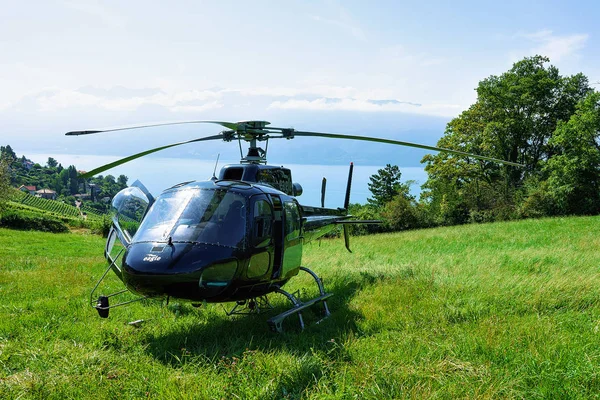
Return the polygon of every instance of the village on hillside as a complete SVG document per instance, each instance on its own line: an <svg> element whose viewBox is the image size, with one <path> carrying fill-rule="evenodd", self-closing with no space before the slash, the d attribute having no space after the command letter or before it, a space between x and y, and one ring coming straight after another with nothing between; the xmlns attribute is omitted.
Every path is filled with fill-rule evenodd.
<svg viewBox="0 0 600 400"><path fill-rule="evenodd" d="M10 185L21 192L37 197L60 202L80 208L84 204L88 207L103 213L109 210L111 201L115 194L127 186L128 177L121 175L116 178L111 175L99 176L88 179L79 178L85 171L78 170L73 164L65 168L55 158L49 157L45 165L35 163L24 155L18 157L10 145L0 146L0 158L8 162L10 173Z"/></svg>

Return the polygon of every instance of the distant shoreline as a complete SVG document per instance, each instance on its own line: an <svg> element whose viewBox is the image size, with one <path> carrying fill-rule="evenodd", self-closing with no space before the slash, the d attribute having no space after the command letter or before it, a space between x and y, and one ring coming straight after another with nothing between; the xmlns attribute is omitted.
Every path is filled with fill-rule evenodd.
<svg viewBox="0 0 600 400"><path fill-rule="evenodd" d="M202 160L187 158L150 157L138 159L110 170L102 175L126 175L131 183L138 179L143 182L155 196L167 188L181 182L193 180L205 180L211 177L215 164L215 160ZM274 157L272 165L284 165L292 170L293 181L301 183L305 192L297 199L304 205L318 205L320 201L320 194L322 177L327 177L326 206L331 207L340 207L343 203L348 171L348 165L337 165L295 164L281 163ZM118 159L123 156L99 155L89 155L62 153L42 153L36 152L28 153L19 149L15 150L19 157L23 155L35 162L44 165L49 157L53 157L65 167L73 164L80 170L90 170L98 166ZM371 195L368 189L369 177L386 165L363 165L355 163L351 202L364 204ZM420 194L420 186L428 179L424 168L399 166L402 173L402 181L415 180L419 184L411 186L411 193L417 196ZM238 160L220 160L217 170L226 164L238 163Z"/></svg>

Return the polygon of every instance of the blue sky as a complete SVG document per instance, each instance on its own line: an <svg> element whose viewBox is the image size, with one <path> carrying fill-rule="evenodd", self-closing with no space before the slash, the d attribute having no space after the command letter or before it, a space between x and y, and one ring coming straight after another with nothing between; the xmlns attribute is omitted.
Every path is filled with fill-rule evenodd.
<svg viewBox="0 0 600 400"><path fill-rule="evenodd" d="M214 128L197 126L107 134L100 138L68 138L61 135L66 131L145 122L199 119L267 119L276 126L390 137L435 145L446 123L476 100L474 88L486 76L502 73L523 56L546 54L564 75L583 71L593 83L600 81L599 6L596 2L522 1L483 2L410 1L249 1L122 1L48 0L20 2L0 1L0 142L13 146L17 152L127 155L150 147L215 133ZM271 160L277 163L316 163L311 154L337 155L340 163L361 157L375 165L417 166L423 152L417 150L371 149L362 154L360 146L297 139L295 145L274 145ZM206 148L187 146L165 152L162 157L197 157L213 159L217 152L229 151L222 145ZM236 147L225 158L238 157Z"/></svg>

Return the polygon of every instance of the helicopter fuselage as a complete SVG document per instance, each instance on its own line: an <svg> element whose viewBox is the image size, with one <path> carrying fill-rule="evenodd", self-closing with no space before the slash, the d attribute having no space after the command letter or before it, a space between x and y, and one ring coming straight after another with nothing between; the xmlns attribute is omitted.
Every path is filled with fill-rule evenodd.
<svg viewBox="0 0 600 400"><path fill-rule="evenodd" d="M294 197L267 185L237 180L216 180L186 183L164 191L147 211L135 234L131 235L122 227L123 215L128 209L128 198L117 198L113 201L120 209L113 222L114 232L125 247L120 267L113 268L129 290L146 297L162 297L167 296L194 301L223 302L242 300L259 297L278 289L299 271L302 259L302 248L304 243L322 236L336 227L336 223L347 218L345 210L301 206ZM122 196L134 198L129 191Z"/></svg>

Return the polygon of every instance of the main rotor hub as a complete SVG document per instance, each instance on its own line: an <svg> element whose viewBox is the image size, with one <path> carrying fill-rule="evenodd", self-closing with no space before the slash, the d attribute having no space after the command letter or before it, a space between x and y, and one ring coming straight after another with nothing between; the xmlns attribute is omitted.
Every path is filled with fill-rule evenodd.
<svg viewBox="0 0 600 400"><path fill-rule="evenodd" d="M242 130L251 129L261 130L263 129L268 125L270 125L270 122L266 121L258 121L255 120L251 121L241 121L237 123L239 127L238 131Z"/></svg>
<svg viewBox="0 0 600 400"><path fill-rule="evenodd" d="M271 138L280 138L293 139L293 129L269 128L270 122L254 120L252 121L241 121L231 125L232 130L222 132L224 141L228 142L237 139L240 144L241 163L263 164L267 163L266 157L268 146L268 140ZM247 155L243 156L241 145L242 140L250 143L249 144ZM257 141L266 142L265 150L257 146Z"/></svg>

